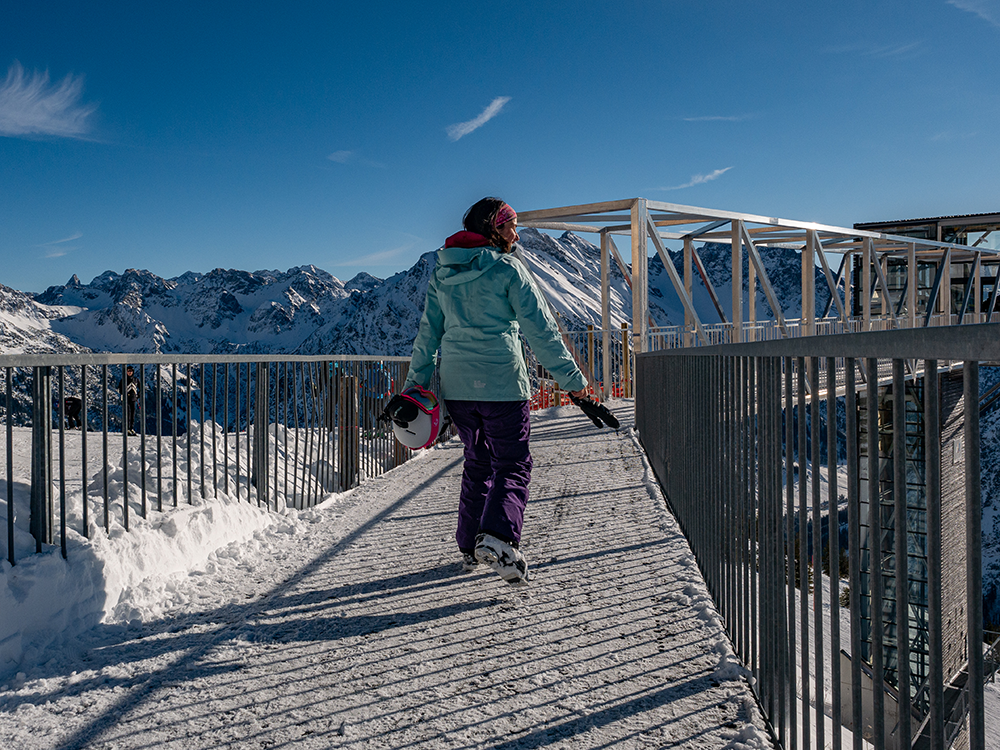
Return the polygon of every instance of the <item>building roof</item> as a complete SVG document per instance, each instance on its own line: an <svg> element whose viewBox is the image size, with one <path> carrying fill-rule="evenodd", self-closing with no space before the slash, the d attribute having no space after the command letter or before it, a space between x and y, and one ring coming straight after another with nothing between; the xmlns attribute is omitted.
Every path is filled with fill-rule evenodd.
<svg viewBox="0 0 1000 750"><path fill-rule="evenodd" d="M982 223L1000 223L1000 212L946 216L871 222L859 222L852 225L856 229L901 225L938 224L969 224L971 220L982 219Z"/></svg>

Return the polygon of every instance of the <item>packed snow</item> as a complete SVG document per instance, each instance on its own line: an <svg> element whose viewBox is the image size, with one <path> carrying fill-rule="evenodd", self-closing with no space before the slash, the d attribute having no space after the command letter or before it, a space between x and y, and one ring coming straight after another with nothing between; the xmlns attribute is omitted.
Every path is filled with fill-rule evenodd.
<svg viewBox="0 0 1000 750"><path fill-rule="evenodd" d="M489 571L462 574L451 537L462 450L454 439L347 493L330 493L312 510L272 509L222 494L139 516L140 456L130 453L131 530L121 528L122 513L111 513L111 533L103 531L103 498L92 498L90 539L81 535L79 509L71 517L65 562L57 545L2 565L0 653L0 746L14 748L261 747L554 747L661 746L759 748L770 746L743 668L734 657L690 550L664 502L632 432L595 431L573 406L539 412L534 420L535 475L523 546L535 573L527 587L510 587ZM24 491L23 441L18 441L17 488ZM112 477L112 502L121 498L121 466ZM80 482L69 490L72 508L79 508ZM618 410L625 423L631 403Z"/></svg>

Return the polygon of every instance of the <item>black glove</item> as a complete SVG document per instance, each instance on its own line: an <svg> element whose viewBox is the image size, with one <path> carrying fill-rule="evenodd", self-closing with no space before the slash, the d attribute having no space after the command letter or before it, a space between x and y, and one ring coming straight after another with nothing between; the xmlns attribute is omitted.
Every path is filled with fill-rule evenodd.
<svg viewBox="0 0 1000 750"><path fill-rule="evenodd" d="M602 428L606 425L616 429L620 428L620 422L610 410L602 404L593 401L588 398L579 398L570 394L570 400L585 413L598 428Z"/></svg>
<svg viewBox="0 0 1000 750"><path fill-rule="evenodd" d="M415 407L413 407L412 403L403 398L400 394L395 394L388 402L379 416L378 421L390 422L396 415L396 411L402 406L412 407L412 410L415 411ZM411 418L415 418L415 413Z"/></svg>

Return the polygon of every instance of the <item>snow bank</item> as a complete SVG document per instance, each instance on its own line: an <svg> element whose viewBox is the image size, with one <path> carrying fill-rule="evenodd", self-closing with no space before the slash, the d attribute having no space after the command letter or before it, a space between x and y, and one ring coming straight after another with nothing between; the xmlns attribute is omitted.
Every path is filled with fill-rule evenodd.
<svg viewBox="0 0 1000 750"><path fill-rule="evenodd" d="M0 535L0 682L30 665L43 662L48 651L67 647L81 634L102 623L126 625L133 621L148 621L190 603L175 582L187 575L211 573L216 558L233 553L233 547L268 535L297 533L311 513L285 508L280 496L278 513L247 501L245 484L240 487L242 498L220 492L207 499L192 488L191 505L187 501L187 485L180 485L178 508L165 503L162 513L151 508L144 519L140 510L142 458L138 449L128 451L129 503L129 530L124 527L122 466L120 453L117 465L108 464L109 530L104 529L103 467L88 462L89 478L87 493L89 538L83 534L83 495L79 480L67 493L67 559L63 560L59 545L45 545L41 554L33 554L34 540L28 530L27 505L29 464L15 461L15 507L19 509L15 530L16 565L7 562L7 534ZM66 463L78 473L81 458L70 443ZM31 440L15 435L15 453L21 454ZM173 476L169 450L164 452L164 476ZM187 466L179 455L178 477L187 477ZM6 519L6 497L0 501ZM153 478L147 475L147 487L154 486Z"/></svg>

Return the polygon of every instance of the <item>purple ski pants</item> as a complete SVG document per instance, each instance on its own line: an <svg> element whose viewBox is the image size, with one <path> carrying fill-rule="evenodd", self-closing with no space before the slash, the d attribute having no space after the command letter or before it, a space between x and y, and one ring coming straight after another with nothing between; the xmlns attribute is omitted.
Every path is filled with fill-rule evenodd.
<svg viewBox="0 0 1000 750"><path fill-rule="evenodd" d="M461 551L474 550L476 535L481 532L489 533L516 545L520 540L532 464L529 448L530 422L529 402L452 401L448 399L446 406L464 446L464 465L460 496L456 540Z"/></svg>

